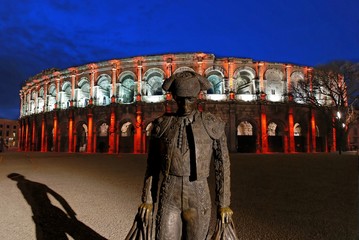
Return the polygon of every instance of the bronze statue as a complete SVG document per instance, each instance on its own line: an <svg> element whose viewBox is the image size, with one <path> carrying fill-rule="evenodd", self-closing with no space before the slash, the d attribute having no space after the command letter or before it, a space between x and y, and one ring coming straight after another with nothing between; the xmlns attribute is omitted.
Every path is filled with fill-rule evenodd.
<svg viewBox="0 0 359 240"><path fill-rule="evenodd" d="M137 220L126 239L151 239L153 205L157 200L159 178L161 171L163 176L159 199L156 222L156 239L163 240L169 239L174 240L184 239L203 240L209 237L208 232L211 215L211 204L210 193L207 181L210 171L210 164L213 157L214 161L216 186L216 203L218 210L217 232L212 236L217 239L237 239L234 229L230 229L230 235L224 233L220 226L233 224L231 217L233 213L229 207L230 203L230 163L224 127L225 123L210 113L197 111L197 97L200 91L209 89L211 85L207 79L196 73L189 71L185 71L173 75L164 81L162 86L164 90L171 92L178 106L176 114L166 114L154 121L147 162L147 167L141 205L137 216Z"/></svg>

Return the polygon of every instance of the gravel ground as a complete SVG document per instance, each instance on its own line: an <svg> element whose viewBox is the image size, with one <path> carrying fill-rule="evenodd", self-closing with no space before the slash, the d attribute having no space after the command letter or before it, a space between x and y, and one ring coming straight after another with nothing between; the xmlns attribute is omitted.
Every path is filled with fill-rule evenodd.
<svg viewBox="0 0 359 240"><path fill-rule="evenodd" d="M59 233L64 226L72 229L81 228L82 236L101 236L107 239L120 240L124 239L131 226L139 204L141 195L146 155L123 154L117 155L99 154L89 155L85 154L16 152L9 151L0 154L0 240L27 240L36 239L32 208L27 201L35 207L39 204L50 217L63 215L65 201L76 213L77 220L69 223L52 223L51 229L56 225ZM244 154L232 154L232 206L236 228L240 239L246 239L325 240L353 240L357 238L358 228L358 188L357 157L353 154L338 155L333 154L268 154L264 155ZM16 183L6 176L11 173L21 173L27 180L26 191L21 192ZM46 199L39 198L41 191L46 192L53 205L63 210L56 212L46 203ZM48 216L40 215L45 221ZM210 185L215 181L210 177ZM88 237L85 239L100 239L93 237ZM63 199L61 205L58 199Z"/></svg>

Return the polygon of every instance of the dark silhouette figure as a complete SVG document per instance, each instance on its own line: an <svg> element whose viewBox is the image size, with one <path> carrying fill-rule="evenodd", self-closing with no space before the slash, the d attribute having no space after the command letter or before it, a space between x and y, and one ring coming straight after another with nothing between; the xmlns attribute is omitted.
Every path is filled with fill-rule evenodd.
<svg viewBox="0 0 359 240"><path fill-rule="evenodd" d="M23 175L16 173L11 173L7 177L17 182L17 186L20 190L28 204L30 205L33 213L32 217L36 227L36 236L37 240L59 240L68 239L66 233L75 239L98 240L102 240L106 239L87 226L83 223L77 220L75 211L70 206L64 198L44 184L27 180ZM55 206L51 202L47 194L51 195L59 202L66 212Z"/></svg>

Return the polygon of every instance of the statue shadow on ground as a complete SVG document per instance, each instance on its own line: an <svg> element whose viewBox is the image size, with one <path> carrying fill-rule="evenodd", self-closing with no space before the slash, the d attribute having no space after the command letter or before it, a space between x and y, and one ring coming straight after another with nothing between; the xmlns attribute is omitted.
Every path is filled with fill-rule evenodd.
<svg viewBox="0 0 359 240"><path fill-rule="evenodd" d="M10 173L7 177L17 182L17 186L32 209L33 214L32 218L35 224L36 234L36 240L62 240L68 239L67 234L76 240L90 240L102 240L106 239L89 227L77 219L75 211L70 206L64 198L53 190L44 184L27 180L23 175L16 173ZM48 195L50 195L60 203L65 212L58 207L53 205Z"/></svg>

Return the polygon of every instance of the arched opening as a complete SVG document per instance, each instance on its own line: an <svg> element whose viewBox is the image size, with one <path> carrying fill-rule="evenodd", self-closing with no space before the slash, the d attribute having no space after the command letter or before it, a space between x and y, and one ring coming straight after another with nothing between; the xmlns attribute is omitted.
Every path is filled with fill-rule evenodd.
<svg viewBox="0 0 359 240"><path fill-rule="evenodd" d="M123 103L130 103L134 102L135 88L135 82L132 76L130 75L126 75L122 80L119 91L119 101Z"/></svg>
<svg viewBox="0 0 359 240"><path fill-rule="evenodd" d="M302 132L302 128L300 124L299 123L295 123L294 128L294 133L295 147L295 151L298 152L305 152L305 148L306 140L305 136L303 136Z"/></svg>
<svg viewBox="0 0 359 240"><path fill-rule="evenodd" d="M252 153L256 152L256 137L253 133L253 125L246 121L242 121L237 127L237 141L238 139L237 151L243 153Z"/></svg>
<svg viewBox="0 0 359 240"><path fill-rule="evenodd" d="M60 98L60 106L59 106L61 109L65 109L69 107L70 107L71 93L72 89L71 84L70 82L64 82L62 86L62 90L59 94Z"/></svg>
<svg viewBox="0 0 359 240"><path fill-rule="evenodd" d="M90 97L90 86L89 82L87 78L82 78L78 84L79 89L77 92L76 101L77 99L77 106L80 107L85 107L88 105Z"/></svg>
<svg viewBox="0 0 359 240"><path fill-rule="evenodd" d="M37 100L37 111L38 113L43 112L44 108L44 88L42 87L41 86Z"/></svg>
<svg viewBox="0 0 359 240"><path fill-rule="evenodd" d="M98 105L106 105L110 104L111 100L111 95L110 97L111 91L111 78L107 75L101 75L98 80L97 82L97 86L95 88L95 104Z"/></svg>
<svg viewBox="0 0 359 240"><path fill-rule="evenodd" d="M87 150L88 132L88 126L84 123L78 125L76 131L77 135L76 142L76 152L86 152Z"/></svg>
<svg viewBox="0 0 359 240"><path fill-rule="evenodd" d="M96 152L98 152L103 153L108 152L109 147L109 143L108 132L109 127L107 123L103 123L97 127L97 137L96 144L97 144L96 148Z"/></svg>
<svg viewBox="0 0 359 240"><path fill-rule="evenodd" d="M132 123L128 121L121 126L120 131L120 136L119 151L122 153L133 153L134 151L134 136L133 138L134 132L134 128Z"/></svg>
<svg viewBox="0 0 359 240"><path fill-rule="evenodd" d="M268 143L268 147L270 152L284 152L283 141L283 132L279 125L273 122L270 122L267 127Z"/></svg>
<svg viewBox="0 0 359 240"><path fill-rule="evenodd" d="M209 77L208 75L208 79L211 85L211 88L207 90L207 94L222 94L223 92L223 80L222 75L221 77L219 73L217 74L211 74Z"/></svg>
<svg viewBox="0 0 359 240"><path fill-rule="evenodd" d="M164 74L162 70L158 69L151 69L147 71L144 76L145 81L143 86L142 87L142 95L145 96L153 96L164 95L164 89L163 91L162 86L164 79Z"/></svg>
<svg viewBox="0 0 359 240"><path fill-rule="evenodd" d="M47 109L48 111L52 111L55 107L56 99L56 88L55 84L51 84L48 91L47 100Z"/></svg>

